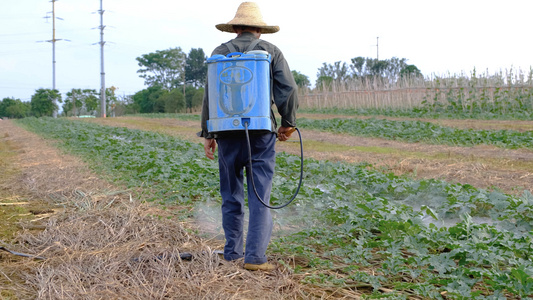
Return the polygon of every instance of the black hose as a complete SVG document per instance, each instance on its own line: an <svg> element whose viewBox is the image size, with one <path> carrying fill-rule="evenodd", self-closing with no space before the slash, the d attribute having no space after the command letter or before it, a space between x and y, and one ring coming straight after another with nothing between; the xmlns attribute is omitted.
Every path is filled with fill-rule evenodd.
<svg viewBox="0 0 533 300"><path fill-rule="evenodd" d="M0 246L0 250L2 250L14 255L19 256L32 258L41 260L45 260L46 258L39 256L17 252L10 250L2 246Z"/></svg>
<svg viewBox="0 0 533 300"><path fill-rule="evenodd" d="M251 180L253 189L256 196L261 203L266 207L272 209L279 209L288 206L296 197L299 192L302 183L303 175L303 147L301 134L298 128L295 128L298 133L300 142L301 161L300 166L300 177L298 186L295 193L290 200L286 203L282 205L278 206L272 206L264 202L262 198L259 196L255 186L254 177L253 179L252 158L251 147L248 129L248 122L244 122L245 129L247 141L248 150L249 158L249 166L250 174L246 176L251 176Z"/></svg>

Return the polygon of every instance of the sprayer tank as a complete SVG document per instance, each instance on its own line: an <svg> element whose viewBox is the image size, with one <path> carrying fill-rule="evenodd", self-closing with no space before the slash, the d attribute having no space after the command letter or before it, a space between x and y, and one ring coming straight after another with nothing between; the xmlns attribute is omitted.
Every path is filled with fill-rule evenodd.
<svg viewBox="0 0 533 300"><path fill-rule="evenodd" d="M207 127L209 132L244 130L244 124L248 123L248 130L271 130L272 126L270 115L270 68L271 56L265 51L255 50L244 53L231 53L226 56L222 55L215 55L207 59L208 71L209 118L207 122Z"/></svg>

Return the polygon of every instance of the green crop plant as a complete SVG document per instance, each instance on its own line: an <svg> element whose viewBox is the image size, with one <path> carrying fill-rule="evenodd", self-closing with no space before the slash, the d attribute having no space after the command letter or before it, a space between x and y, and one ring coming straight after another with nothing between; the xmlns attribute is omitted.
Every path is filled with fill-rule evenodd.
<svg viewBox="0 0 533 300"><path fill-rule="evenodd" d="M439 299L466 299L525 298L532 296L533 278L533 195L526 191L520 197L475 188L469 185L453 184L437 180L416 180L374 170L366 164L359 165L306 159L304 163L304 184L294 204L274 214L276 220L291 225L284 234L272 241L270 251L288 258L293 257L296 263L283 262L296 273L303 283L329 289L350 288L365 292L365 298L389 298L406 299L412 297ZM205 158L201 144L187 142L171 136L144 131L103 126L85 122L47 118L40 119L28 118L16 122L43 136L56 140L68 151L83 157L108 177L145 190L159 203L165 205L178 202L185 206L204 201L220 201L217 191L218 179L216 163ZM299 174L299 160L297 156L280 153L277 156L272 201L277 204L292 194ZM390 125L378 123L384 128Z"/></svg>
<svg viewBox="0 0 533 300"><path fill-rule="evenodd" d="M383 119L343 119L339 118L331 119L322 119L318 120L314 119L300 118L297 125L304 128L337 133L344 133L356 136L376 137L393 140L397 140L414 143L417 142L423 142L433 144L444 144L456 146L472 146L484 144L513 149L522 148L533 148L533 131L520 132L509 130L483 130L461 129L437 125L430 122L412 121L395 121Z"/></svg>

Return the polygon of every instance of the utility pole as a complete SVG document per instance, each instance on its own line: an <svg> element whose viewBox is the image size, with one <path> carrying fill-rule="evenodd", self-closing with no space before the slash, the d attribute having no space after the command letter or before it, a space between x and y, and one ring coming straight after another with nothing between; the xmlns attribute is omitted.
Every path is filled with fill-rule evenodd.
<svg viewBox="0 0 533 300"><path fill-rule="evenodd" d="M377 59L379 62L379 37L377 37L377 42L376 46L377 50Z"/></svg>
<svg viewBox="0 0 533 300"><path fill-rule="evenodd" d="M52 16L53 32L52 39L45 42L51 42L53 47L53 55L52 59L53 73L53 83L52 87L54 91L56 88L56 66L55 49L55 45L56 41L60 41L62 39L56 39L55 30L55 19L56 21L55 12L55 2L58 0L51 0L52 4ZM57 109L54 109L53 113L53 117L57 119ZM57 99L54 98L53 101L54 106L57 107ZM49 16L44 17L49 19ZM63 20L60 18L56 18L61 20Z"/></svg>
<svg viewBox="0 0 533 300"><path fill-rule="evenodd" d="M100 96L101 110L101 117L106 118L106 98L105 91L106 93L105 83L104 60L104 43L105 45L104 36L104 30L105 26L103 24L103 16L104 12L103 7L103 0L100 0L100 8L99 12L100 16L100 35L101 57L101 92Z"/></svg>

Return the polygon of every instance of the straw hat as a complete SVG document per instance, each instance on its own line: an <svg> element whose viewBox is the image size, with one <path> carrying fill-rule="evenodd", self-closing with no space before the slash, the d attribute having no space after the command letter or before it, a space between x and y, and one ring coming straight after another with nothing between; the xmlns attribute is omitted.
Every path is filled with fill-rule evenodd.
<svg viewBox="0 0 533 300"><path fill-rule="evenodd" d="M232 20L227 23L219 24L215 27L220 30L220 31L234 33L233 26L235 25L256 27L261 29L261 33L274 33L279 31L279 26L270 26L266 24L263 20L259 7L256 3L252 2L242 2L238 8L235 16Z"/></svg>

